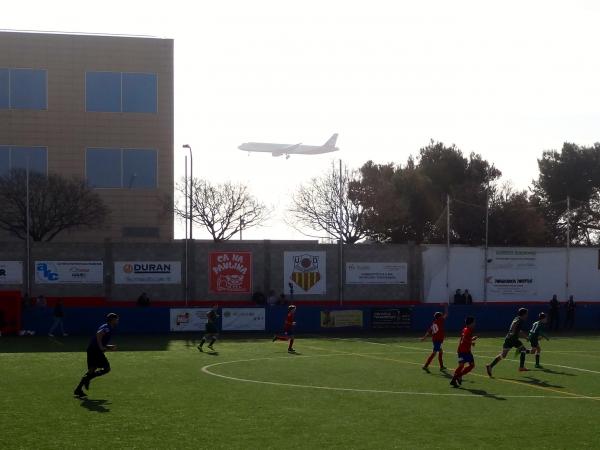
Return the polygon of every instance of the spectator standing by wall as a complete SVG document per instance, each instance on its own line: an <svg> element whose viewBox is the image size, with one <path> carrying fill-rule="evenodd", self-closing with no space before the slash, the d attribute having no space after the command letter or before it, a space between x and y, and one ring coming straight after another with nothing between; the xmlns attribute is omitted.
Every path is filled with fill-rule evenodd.
<svg viewBox="0 0 600 450"><path fill-rule="evenodd" d="M138 298L137 303L138 306L141 307L148 307L150 304L150 300L148 296L144 291Z"/></svg>
<svg viewBox="0 0 600 450"><path fill-rule="evenodd" d="M460 305L465 303L465 298L460 289L457 289L454 296L454 304Z"/></svg>
<svg viewBox="0 0 600 450"><path fill-rule="evenodd" d="M565 306L566 308L566 317L565 326L564 324L565 329L570 330L572 329L574 325L576 304L575 304L573 295L571 295Z"/></svg>
<svg viewBox="0 0 600 450"><path fill-rule="evenodd" d="M68 336L64 329L64 307L62 299L58 299L54 307L53 312L53 316L54 320L48 335L52 338L56 329L60 326L60 331L62 336Z"/></svg>
<svg viewBox="0 0 600 450"><path fill-rule="evenodd" d="M36 300L36 306L39 308L43 308L47 307L47 303L46 299L43 295L39 295Z"/></svg>
<svg viewBox="0 0 600 450"><path fill-rule="evenodd" d="M465 289L464 293L465 303L466 305L470 305L473 303L473 299L472 296L468 290L469 289Z"/></svg>
<svg viewBox="0 0 600 450"><path fill-rule="evenodd" d="M271 290L267 299L267 303L269 306L273 306L277 304L278 300L275 290Z"/></svg>
<svg viewBox="0 0 600 450"><path fill-rule="evenodd" d="M551 330L558 331L559 327L559 303L557 299L557 295L555 294L550 302L550 308L549 312L550 320L550 325L549 327Z"/></svg>
<svg viewBox="0 0 600 450"><path fill-rule="evenodd" d="M259 288L253 293L252 298L252 300L255 304L260 305L264 305L266 302L266 298L264 294L260 288Z"/></svg>

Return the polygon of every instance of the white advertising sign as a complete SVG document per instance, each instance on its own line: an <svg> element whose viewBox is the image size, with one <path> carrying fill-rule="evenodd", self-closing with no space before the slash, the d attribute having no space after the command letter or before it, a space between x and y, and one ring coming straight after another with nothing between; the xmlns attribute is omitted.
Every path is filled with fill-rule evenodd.
<svg viewBox="0 0 600 450"><path fill-rule="evenodd" d="M204 331L207 320L207 313L211 310L208 308L170 308L170 331Z"/></svg>
<svg viewBox="0 0 600 450"><path fill-rule="evenodd" d="M407 284L407 263L395 262L388 262L382 263L368 262L364 263L360 262L350 262L346 264L346 284L390 284L403 285Z"/></svg>
<svg viewBox="0 0 600 450"><path fill-rule="evenodd" d="M38 284L103 284L103 261L35 261L35 282Z"/></svg>
<svg viewBox="0 0 600 450"><path fill-rule="evenodd" d="M287 295L290 291L289 283L291 283L294 289L294 293L300 295L322 295L326 293L326 252L320 251L299 251L297 252L284 252L284 284L283 288Z"/></svg>
<svg viewBox="0 0 600 450"><path fill-rule="evenodd" d="M126 261L124 262L115 262L115 284L177 284L181 283L181 263L178 261Z"/></svg>
<svg viewBox="0 0 600 450"><path fill-rule="evenodd" d="M524 298L537 295L536 275L537 269L537 253L535 249L529 249L507 248L505 249L494 249L491 253L491 257L488 261L488 275L486 281L488 285L488 292L493 295L504 297L512 297Z"/></svg>
<svg viewBox="0 0 600 450"><path fill-rule="evenodd" d="M265 331L265 308L222 308L222 329L225 331Z"/></svg>
<svg viewBox="0 0 600 450"><path fill-rule="evenodd" d="M23 263L20 261L0 261L0 285L22 284L23 267Z"/></svg>

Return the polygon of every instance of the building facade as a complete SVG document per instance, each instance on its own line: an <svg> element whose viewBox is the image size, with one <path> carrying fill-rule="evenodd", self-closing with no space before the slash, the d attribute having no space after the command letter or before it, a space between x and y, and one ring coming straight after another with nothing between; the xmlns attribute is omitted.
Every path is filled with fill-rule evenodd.
<svg viewBox="0 0 600 450"><path fill-rule="evenodd" d="M84 178L100 195L110 210L107 222L99 229L60 233L55 241L99 242L108 239L115 241L169 241L173 239L173 214L168 211L173 199L173 179L174 104L173 95L173 40L160 38L42 33L0 32L0 176L7 174L11 169L28 167L32 171ZM0 236L0 241L15 239L5 234Z"/></svg>

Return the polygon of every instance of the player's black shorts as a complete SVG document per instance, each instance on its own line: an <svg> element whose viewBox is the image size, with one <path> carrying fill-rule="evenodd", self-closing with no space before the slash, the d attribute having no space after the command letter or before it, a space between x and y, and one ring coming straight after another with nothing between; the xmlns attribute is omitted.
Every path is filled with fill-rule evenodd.
<svg viewBox="0 0 600 450"><path fill-rule="evenodd" d="M530 343L532 347L539 347L539 338L535 336L530 336L529 339Z"/></svg>
<svg viewBox="0 0 600 450"><path fill-rule="evenodd" d="M205 330L206 334L217 334L218 332L218 330L216 324L212 323L206 323Z"/></svg>
<svg viewBox="0 0 600 450"><path fill-rule="evenodd" d="M506 338L504 342L503 347L504 349L517 348L523 347L523 343L517 338L516 337L512 337L510 338Z"/></svg>
<svg viewBox="0 0 600 450"><path fill-rule="evenodd" d="M98 349L87 349L87 361L88 369L99 368L110 369L110 365L108 360L103 352Z"/></svg>

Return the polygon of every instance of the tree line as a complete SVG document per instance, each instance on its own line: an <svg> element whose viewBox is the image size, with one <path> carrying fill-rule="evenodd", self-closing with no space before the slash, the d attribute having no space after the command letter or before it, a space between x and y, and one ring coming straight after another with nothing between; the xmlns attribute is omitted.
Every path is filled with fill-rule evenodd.
<svg viewBox="0 0 600 450"><path fill-rule="evenodd" d="M544 151L538 162L539 174L528 189L519 190L501 181L502 171L476 153L465 154L454 145L431 141L416 157L410 156L404 164L379 164L369 161L353 172L346 168L341 173L333 166L329 172L299 188L290 211L299 224L351 244L365 238L376 242L429 244L446 242L448 237L447 222L452 244L483 245L487 241L489 245L539 246L564 245L568 239L572 245L597 245L600 241L600 143L588 147L566 142L560 151L554 150ZM343 196L336 197L340 179L344 189ZM332 219L324 226L322 222L324 216ZM344 212L339 214L341 200Z"/></svg>
<svg viewBox="0 0 600 450"><path fill-rule="evenodd" d="M432 141L403 163L376 163L370 160L357 169L333 165L321 175L298 187L287 210L287 223L307 236L334 239L350 244L367 239L375 242L428 244L443 243L449 238L453 244L482 245L486 242L490 245L538 246L571 244L588 246L600 244L600 142L588 147L566 142L561 149L544 151L538 162L538 174L527 189L519 190L501 181L502 173L495 165L475 153L465 154L455 145ZM255 197L244 184L229 182L215 183L195 178L187 190L183 180L175 186L176 202L165 207L181 220L189 220L206 230L215 242L228 240L245 230L262 225L269 217L273 209ZM29 178L29 234L33 241L49 241L65 230L97 228L105 223L110 212L97 193L81 179L30 173ZM27 228L27 178L24 170L17 170L0 177L0 228L21 239L25 239ZM191 202L191 207L184 205L184 198Z"/></svg>

